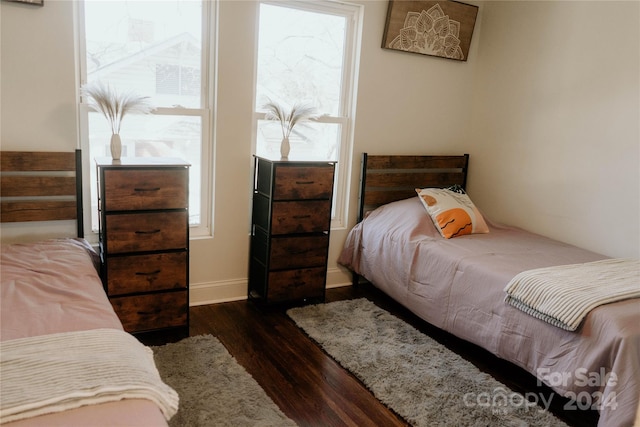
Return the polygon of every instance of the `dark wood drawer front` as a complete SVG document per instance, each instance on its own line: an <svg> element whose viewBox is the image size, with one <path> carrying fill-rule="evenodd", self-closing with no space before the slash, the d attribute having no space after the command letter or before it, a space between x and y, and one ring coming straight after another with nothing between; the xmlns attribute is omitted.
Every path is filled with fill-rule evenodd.
<svg viewBox="0 0 640 427"><path fill-rule="evenodd" d="M294 270L288 270L269 273L269 282L268 299L273 302L293 300L305 298L318 298L324 296L324 292L326 271L324 267L313 268Z"/></svg>
<svg viewBox="0 0 640 427"><path fill-rule="evenodd" d="M325 266L327 261L327 248L329 239L327 235L319 236L289 237L273 238L271 242L271 248L270 269L272 270L301 268L308 267Z"/></svg>
<svg viewBox="0 0 640 427"><path fill-rule="evenodd" d="M323 167L277 167L275 177L274 200L322 199L328 199L332 196L333 182L333 165Z"/></svg>
<svg viewBox="0 0 640 427"><path fill-rule="evenodd" d="M110 300L115 311L127 332L136 332L169 327L182 326L187 324L188 298L186 290L181 291L156 294L122 297L117 297Z"/></svg>
<svg viewBox="0 0 640 427"><path fill-rule="evenodd" d="M107 287L109 296L187 287L187 251L183 252L152 254L110 258L108 263L107 278Z"/></svg>
<svg viewBox="0 0 640 427"><path fill-rule="evenodd" d="M106 238L109 254L145 251L155 251L188 248L187 214L186 210L175 212L159 212L134 214L106 215L106 224L107 234Z"/></svg>
<svg viewBox="0 0 640 427"><path fill-rule="evenodd" d="M188 169L152 169L146 170L130 169L122 170L104 170L104 177L105 199L102 207L107 211L137 210L150 209L175 209L186 208L188 204L187 195Z"/></svg>
<svg viewBox="0 0 640 427"><path fill-rule="evenodd" d="M289 202L274 202L273 205L271 231L273 235L296 233L323 232L330 229L330 208L331 204L330 200L317 200L319 201Z"/></svg>

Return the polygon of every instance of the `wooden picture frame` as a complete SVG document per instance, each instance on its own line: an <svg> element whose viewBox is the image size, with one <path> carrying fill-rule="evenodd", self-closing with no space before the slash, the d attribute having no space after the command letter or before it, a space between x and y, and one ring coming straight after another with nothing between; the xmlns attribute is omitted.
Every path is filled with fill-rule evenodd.
<svg viewBox="0 0 640 427"><path fill-rule="evenodd" d="M387 15L382 44L382 48L396 50L463 61L467 60L473 32L479 7L449 0L432 1L398 0L389 0Z"/></svg>

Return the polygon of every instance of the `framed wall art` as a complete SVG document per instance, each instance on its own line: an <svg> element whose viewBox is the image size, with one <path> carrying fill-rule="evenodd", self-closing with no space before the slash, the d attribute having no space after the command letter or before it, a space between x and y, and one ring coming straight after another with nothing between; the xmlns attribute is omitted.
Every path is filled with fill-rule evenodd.
<svg viewBox="0 0 640 427"><path fill-rule="evenodd" d="M382 46L383 48L402 51L463 61L467 60L473 32L478 11L477 6L446 0L436 1L391 0L389 2Z"/></svg>

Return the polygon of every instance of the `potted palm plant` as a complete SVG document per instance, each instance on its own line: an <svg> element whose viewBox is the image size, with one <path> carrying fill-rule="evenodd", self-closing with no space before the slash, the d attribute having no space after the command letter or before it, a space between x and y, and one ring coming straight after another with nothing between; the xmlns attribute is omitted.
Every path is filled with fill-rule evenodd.
<svg viewBox="0 0 640 427"><path fill-rule="evenodd" d="M306 104L296 103L288 110L279 103L269 99L262 107L267 110L265 119L279 121L282 133L282 140L280 150L282 159L288 159L290 151L290 145L289 138L292 131L296 124L307 120L311 120L317 117L315 108Z"/></svg>
<svg viewBox="0 0 640 427"><path fill-rule="evenodd" d="M121 156L122 146L120 135L120 131L123 118L129 113L136 112L146 114L153 110L149 102L149 97L137 95L133 92L119 92L101 82L96 82L85 85L82 89L82 94L86 96L88 100L89 106L100 112L105 116L109 123L111 128L112 134L110 142L110 148L113 160L119 160Z"/></svg>

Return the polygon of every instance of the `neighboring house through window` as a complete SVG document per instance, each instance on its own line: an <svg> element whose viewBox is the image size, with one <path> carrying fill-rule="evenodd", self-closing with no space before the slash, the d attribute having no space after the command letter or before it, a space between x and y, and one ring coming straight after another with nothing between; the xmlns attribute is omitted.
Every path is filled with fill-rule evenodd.
<svg viewBox="0 0 640 427"><path fill-rule="evenodd" d="M85 0L79 4L79 35L81 79L82 84L101 81L118 91L133 91L137 94L149 97L155 109L150 115L126 115L120 133L123 145L123 157L163 156L180 158L190 163L190 215L191 235L211 234L211 183L209 182L211 163L212 104L213 90L208 79L214 56L210 53L214 3L210 1L153 0L140 2ZM84 99L81 111L81 133L84 150L88 150L91 161L91 180L92 228L97 229L97 204L95 168L92 161L96 157L109 156L110 129L107 120L98 112L90 111Z"/></svg>

